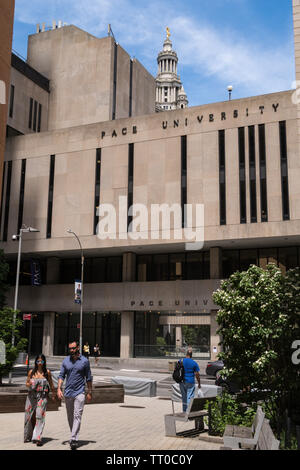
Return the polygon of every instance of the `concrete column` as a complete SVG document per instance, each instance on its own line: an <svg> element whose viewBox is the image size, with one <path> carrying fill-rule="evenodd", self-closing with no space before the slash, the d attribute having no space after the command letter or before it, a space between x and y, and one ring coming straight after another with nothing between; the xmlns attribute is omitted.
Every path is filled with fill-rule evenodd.
<svg viewBox="0 0 300 470"><path fill-rule="evenodd" d="M219 326L216 320L217 312L217 311L213 310L215 311L211 311L211 360L213 361L217 359L217 354L222 351L221 350L219 344L220 340L220 336L217 333Z"/></svg>
<svg viewBox="0 0 300 470"><path fill-rule="evenodd" d="M47 284L57 284L59 283L60 273L60 259L55 257L52 257L47 259L47 271L46 275L47 279Z"/></svg>
<svg viewBox="0 0 300 470"><path fill-rule="evenodd" d="M123 256L123 273L122 278L123 282L132 282L136 281L136 254L134 253L124 253Z"/></svg>
<svg viewBox="0 0 300 470"><path fill-rule="evenodd" d="M134 330L134 312L121 312L121 329L120 352L120 358L124 359L133 358L133 352Z"/></svg>
<svg viewBox="0 0 300 470"><path fill-rule="evenodd" d="M53 312L45 312L44 315L43 335L42 352L46 357L46 358L49 356L53 356L54 346L54 339L55 317L55 313Z"/></svg>
<svg viewBox="0 0 300 470"><path fill-rule="evenodd" d="M182 347L182 330L181 326L176 326L175 330L176 338L176 347Z"/></svg>
<svg viewBox="0 0 300 470"><path fill-rule="evenodd" d="M210 249L210 278L213 279L222 279L223 274L222 273L222 249L219 247L214 247Z"/></svg>

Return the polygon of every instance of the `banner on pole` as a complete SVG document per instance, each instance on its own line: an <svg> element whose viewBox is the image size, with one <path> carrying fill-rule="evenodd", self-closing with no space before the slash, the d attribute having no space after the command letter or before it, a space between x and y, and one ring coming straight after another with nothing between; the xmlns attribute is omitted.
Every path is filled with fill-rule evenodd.
<svg viewBox="0 0 300 470"><path fill-rule="evenodd" d="M31 259L31 285L34 286L41 286L42 282L41 277L41 268L39 260L37 260Z"/></svg>
<svg viewBox="0 0 300 470"><path fill-rule="evenodd" d="M31 319L31 314L23 314L23 321L30 321Z"/></svg>
<svg viewBox="0 0 300 470"><path fill-rule="evenodd" d="M81 281L76 280L75 283L75 303L80 304L81 304L81 299L82 285Z"/></svg>

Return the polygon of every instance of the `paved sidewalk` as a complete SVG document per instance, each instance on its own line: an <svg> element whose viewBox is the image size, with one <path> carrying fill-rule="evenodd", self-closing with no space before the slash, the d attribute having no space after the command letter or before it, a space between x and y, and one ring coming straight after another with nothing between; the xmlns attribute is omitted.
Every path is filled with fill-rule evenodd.
<svg viewBox="0 0 300 470"><path fill-rule="evenodd" d="M219 450L220 444L202 441L197 437L179 437L175 438L165 437L164 420L164 415L172 412L171 401L160 399L156 397L150 398L126 396L123 404L101 404L85 405L79 440L80 450L174 450L178 451L185 450ZM68 442L70 433L67 422L65 404L57 411L46 412L46 422L43 435L44 444L41 448L31 443L23 444L24 413L16 413L0 414L0 450L69 450ZM192 428L193 424L178 422L178 431L183 431ZM181 411L179 402L176 407L176 411Z"/></svg>

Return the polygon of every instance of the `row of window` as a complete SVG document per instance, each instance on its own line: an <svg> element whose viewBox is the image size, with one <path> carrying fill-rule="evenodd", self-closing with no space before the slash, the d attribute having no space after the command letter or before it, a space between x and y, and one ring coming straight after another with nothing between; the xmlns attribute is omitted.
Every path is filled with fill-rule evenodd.
<svg viewBox="0 0 300 470"><path fill-rule="evenodd" d="M29 111L29 115L28 128L34 131L39 133L41 130L42 107L42 105L32 98L30 98Z"/></svg>
<svg viewBox="0 0 300 470"><path fill-rule="evenodd" d="M289 199L286 131L286 124L283 120L279 125L281 165L281 183L283 220L289 220ZM266 158L265 125L258 125L259 147L261 218L262 223L268 221L267 185L266 172ZM257 222L257 194L255 146L255 126L249 126L248 131L249 142L250 216L251 223ZM239 165L240 197L240 224L247 223L246 171L245 154L245 128L239 128L238 133ZM219 190L220 212L220 225L226 225L226 171L225 130L219 130ZM185 212L187 201L187 136L181 136L181 193L182 227L186 227ZM98 208L101 203L100 193L101 165L101 149L96 149L94 212L94 234L97 234L97 226L99 218L97 212ZM55 155L50 155L47 225L47 238L51 238L55 167ZM134 143L129 143L128 148L128 211L133 203L134 179ZM3 241L7 241L7 227L9 208L12 162L7 162L5 210ZM19 201L18 230L22 224L26 162L25 158L22 162L22 170ZM33 130L36 126L37 103L35 100L34 107ZM132 216L128 215L127 226L129 232L131 229ZM30 127L32 124L32 113L33 101L31 97ZM40 128L41 105L39 105L39 118L38 133Z"/></svg>
<svg viewBox="0 0 300 470"><path fill-rule="evenodd" d="M268 217L267 181L266 150L265 124L259 124L258 129L259 174L261 222L268 222ZM279 137L280 157L281 179L282 213L282 220L290 220L288 179L287 143L286 122L282 120L279 124ZM256 168L255 126L248 126L249 166L250 218L250 223L256 223L258 219L257 212L257 193ZM240 213L240 223L243 224L247 223L247 200L246 187L245 136L246 128L242 127L238 129L239 174L239 191ZM220 225L226 225L226 161L225 138L225 130L219 130L219 189L220 211Z"/></svg>
<svg viewBox="0 0 300 470"><path fill-rule="evenodd" d="M140 255L136 257L136 281L140 282L157 281L191 280L210 279L210 259L209 252L201 251L170 254L162 254ZM267 248L236 250L222 250L222 277L227 278L236 271L247 270L251 264L264 268L270 263L275 263L284 273L290 269L300 266L300 247L284 247L280 248ZM84 283L105 283L122 282L122 276L123 260L122 256L109 257L85 258L84 267ZM59 276L58 283L65 284L70 284L81 277L81 258L69 259L60 259ZM24 260L21 262L20 279L20 285L32 285L31 267L31 260ZM42 284L47 284L46 267L46 259L39 259L39 265ZM16 261L9 262L10 268L8 280L10 285L14 285L16 277Z"/></svg>

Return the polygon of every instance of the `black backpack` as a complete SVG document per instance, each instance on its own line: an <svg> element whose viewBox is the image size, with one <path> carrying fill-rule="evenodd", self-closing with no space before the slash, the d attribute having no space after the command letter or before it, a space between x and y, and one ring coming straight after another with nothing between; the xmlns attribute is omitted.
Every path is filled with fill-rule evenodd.
<svg viewBox="0 0 300 470"><path fill-rule="evenodd" d="M182 383L184 380L184 372L183 361L181 360L176 363L173 374L173 378L176 383Z"/></svg>

